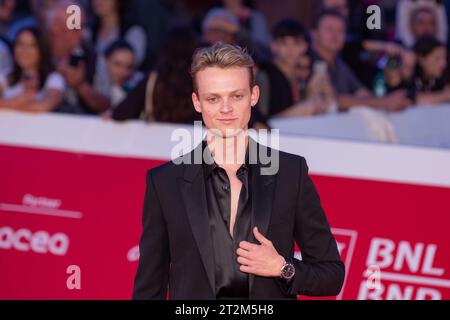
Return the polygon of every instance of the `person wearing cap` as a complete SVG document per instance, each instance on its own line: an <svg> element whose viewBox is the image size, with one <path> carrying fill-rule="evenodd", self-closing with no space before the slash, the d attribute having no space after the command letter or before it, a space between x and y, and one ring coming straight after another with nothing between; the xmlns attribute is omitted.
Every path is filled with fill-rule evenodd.
<svg viewBox="0 0 450 320"><path fill-rule="evenodd" d="M202 27L202 31L203 39L207 44L213 44L219 42L227 44L235 44L240 28L239 20L234 14L227 10L222 8L214 8L209 10L206 16L203 21Z"/></svg>

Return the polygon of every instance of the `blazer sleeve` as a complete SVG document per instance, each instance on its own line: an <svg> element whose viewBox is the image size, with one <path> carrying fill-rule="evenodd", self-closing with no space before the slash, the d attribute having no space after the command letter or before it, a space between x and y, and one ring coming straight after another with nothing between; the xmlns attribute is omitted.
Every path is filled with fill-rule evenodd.
<svg viewBox="0 0 450 320"><path fill-rule="evenodd" d="M147 172L146 187L146 191L144 201L142 221L143 229L139 246L140 257L137 272L135 277L133 294L132 296L134 300L166 300L167 294L170 259L169 242L167 230L154 181L151 170Z"/></svg>
<svg viewBox="0 0 450 320"><path fill-rule="evenodd" d="M301 174L295 222L294 236L302 255L302 260L294 259L294 263L296 271L294 277L289 283L285 284L281 283L284 292L291 295L324 296L337 296L341 290L344 281L345 273L345 267L341 260L335 239L331 232L330 227L323 209L321 205L318 193L308 173L308 167L304 158L301 158Z"/></svg>

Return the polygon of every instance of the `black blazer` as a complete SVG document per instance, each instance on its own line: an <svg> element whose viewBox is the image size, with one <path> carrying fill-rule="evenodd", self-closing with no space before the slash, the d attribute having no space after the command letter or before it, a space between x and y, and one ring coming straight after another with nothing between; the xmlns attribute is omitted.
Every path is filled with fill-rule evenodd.
<svg viewBox="0 0 450 320"><path fill-rule="evenodd" d="M214 299L215 278L214 257L212 243L210 239L204 178L201 164L185 164L177 165L172 161L148 171L142 222L143 230L140 242L140 258L134 284L133 299L166 299L168 290L170 299L179 300ZM331 232L317 192L308 174L308 169L305 158L279 151L279 169L277 175L261 175L262 161L252 165L252 227L257 226L262 234L271 240L278 252L284 256L294 256L294 241L296 241L302 253L302 261L295 260L296 275L289 285L283 285L275 278L268 278L250 275L249 279L250 299L296 299L296 295L327 296L337 295L340 291L344 280L345 269L338 252L335 240ZM277 151L261 145L250 138L250 145L270 154ZM193 161L194 151L183 156L184 160ZM254 237L251 231L251 242L258 243ZM195 149L202 148L201 144Z"/></svg>

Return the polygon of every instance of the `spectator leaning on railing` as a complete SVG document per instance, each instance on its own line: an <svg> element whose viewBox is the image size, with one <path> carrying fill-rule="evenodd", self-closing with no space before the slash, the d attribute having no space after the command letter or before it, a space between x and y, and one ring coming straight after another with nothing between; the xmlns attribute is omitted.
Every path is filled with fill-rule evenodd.
<svg viewBox="0 0 450 320"><path fill-rule="evenodd" d="M106 50L104 55L105 55L107 71L108 76L111 80L111 85L108 93L111 103L113 109L126 98L128 94L132 91L143 78L143 74L136 70L136 57L132 46L124 39L119 39L111 44Z"/></svg>
<svg viewBox="0 0 450 320"><path fill-rule="evenodd" d="M416 57L414 51L410 50L395 42L391 42L374 40L367 40L363 42L363 48L368 52L376 54L379 57L377 61L378 74L373 77L374 92L381 90L382 92L389 93L401 89L407 90L407 96L413 100L415 97L415 93L413 89L412 84L416 63Z"/></svg>
<svg viewBox="0 0 450 320"><path fill-rule="evenodd" d="M147 37L143 28L126 17L127 10L131 2L122 0L92 0L91 5L94 16L94 23L88 28L86 28L85 36L91 43L95 50L97 58L96 61L96 74L94 80L94 89L107 95L110 90L111 85L111 79L107 70L107 63L104 55L107 48L116 41L122 38L126 40L133 48L136 67L140 68L146 57L147 49Z"/></svg>
<svg viewBox="0 0 450 320"><path fill-rule="evenodd" d="M323 10L315 20L314 29L312 33L313 37L313 56L315 61L319 60L324 61L327 65L331 81L336 93L338 106L339 110L344 111L356 106L365 106L373 108L393 111L402 110L411 105L412 101L408 99L406 90L398 90L380 98L373 96L371 92L363 86L345 62L341 59L339 55L344 45L346 25L344 18L336 10Z"/></svg>
<svg viewBox="0 0 450 320"><path fill-rule="evenodd" d="M19 31L13 45L13 58L14 60L12 70L0 73L0 108L4 108L34 112L49 112L57 109L62 99L65 86L63 77L59 74L53 71L52 66L48 52L48 47L42 35L37 29L30 27Z"/></svg>
<svg viewBox="0 0 450 320"><path fill-rule="evenodd" d="M261 95L258 107L262 114L269 116L310 116L326 112L333 99L333 91L325 68L320 72L312 73L311 62L308 53L307 31L299 22L289 19L278 22L273 31L271 48L274 57L272 62L263 64L257 76L257 82L261 89Z"/></svg>
<svg viewBox="0 0 450 320"><path fill-rule="evenodd" d="M414 78L414 87L416 94L416 99L418 104L433 104L446 102L450 101L450 87L447 81L448 77L447 52L446 45L439 41L433 37L423 37L417 41L413 48L417 58L417 63Z"/></svg>

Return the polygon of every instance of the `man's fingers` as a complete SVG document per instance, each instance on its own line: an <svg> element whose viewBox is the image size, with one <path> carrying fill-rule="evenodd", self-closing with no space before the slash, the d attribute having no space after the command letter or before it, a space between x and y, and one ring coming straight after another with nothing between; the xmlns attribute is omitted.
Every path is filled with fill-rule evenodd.
<svg viewBox="0 0 450 320"><path fill-rule="evenodd" d="M237 260L240 265L249 266L251 263L252 262L248 259L243 257L238 257L238 259Z"/></svg>
<svg viewBox="0 0 450 320"><path fill-rule="evenodd" d="M259 231L257 227L254 227L253 230L255 238L262 244L268 244L270 241L262 235Z"/></svg>
<svg viewBox="0 0 450 320"><path fill-rule="evenodd" d="M236 250L238 256L246 258L250 258L250 252L241 248L238 248L237 251Z"/></svg>
<svg viewBox="0 0 450 320"><path fill-rule="evenodd" d="M242 241L241 243L240 241L239 247L245 250L250 251L256 249L258 245L254 244L251 243L246 241Z"/></svg>
<svg viewBox="0 0 450 320"><path fill-rule="evenodd" d="M250 267L243 265L240 266L240 271L246 273L252 273L252 269Z"/></svg>

